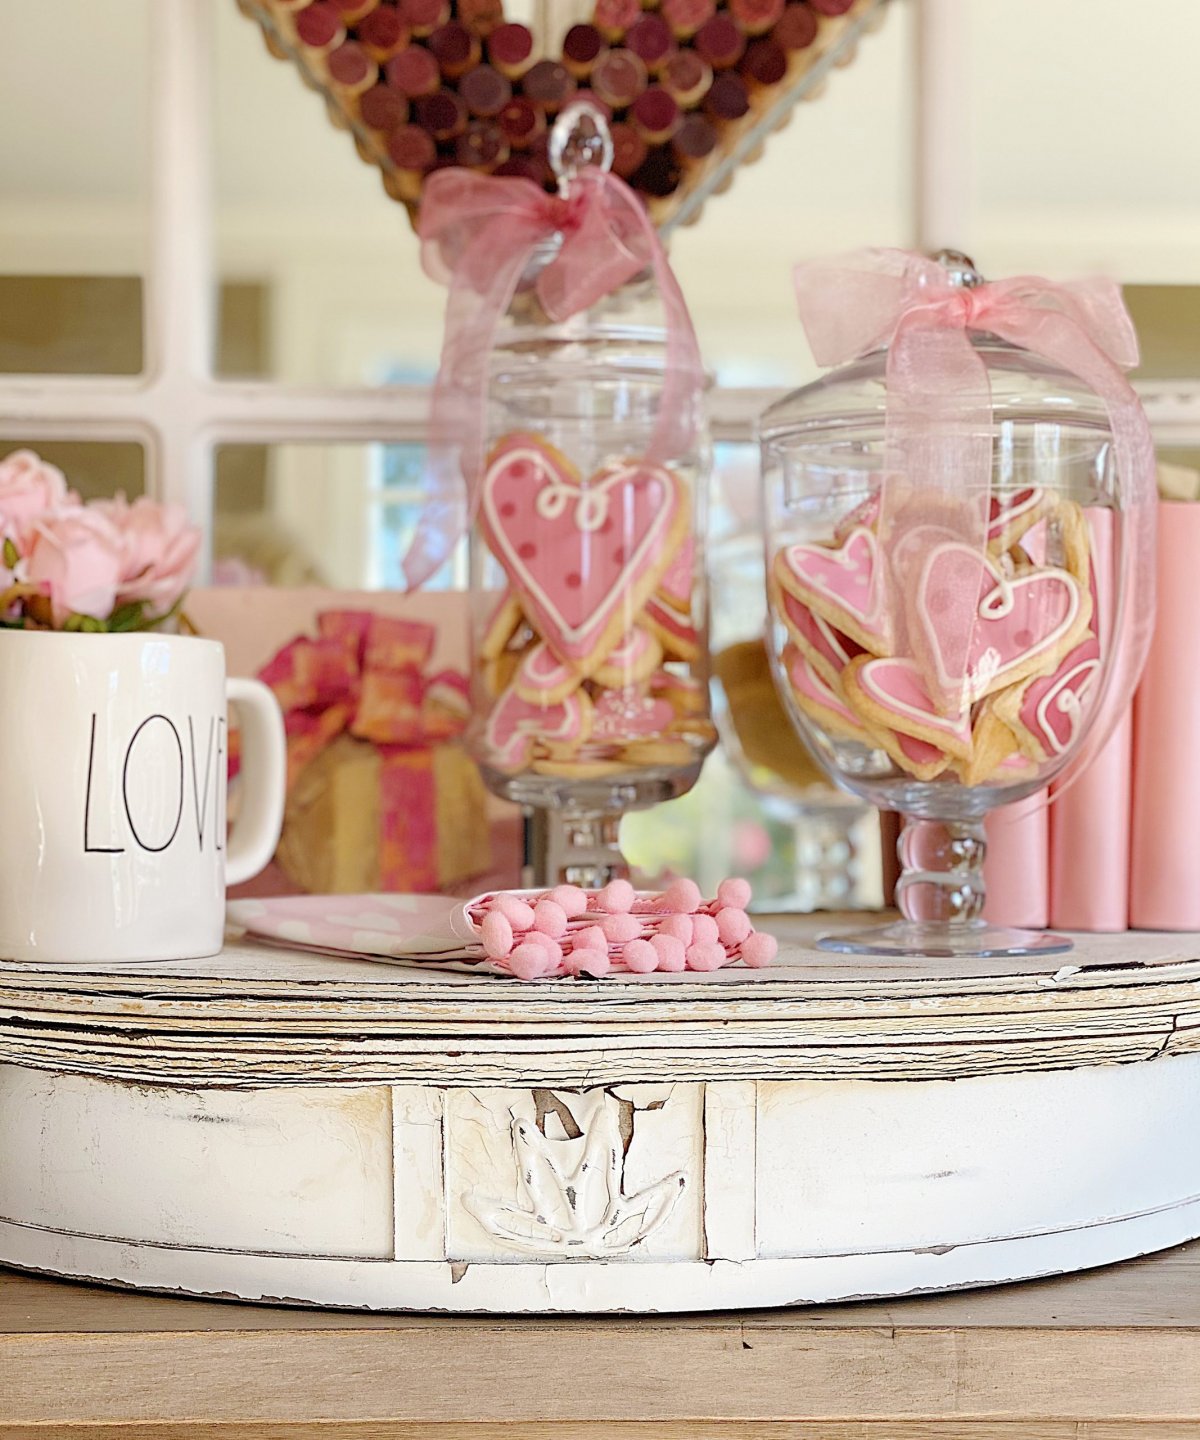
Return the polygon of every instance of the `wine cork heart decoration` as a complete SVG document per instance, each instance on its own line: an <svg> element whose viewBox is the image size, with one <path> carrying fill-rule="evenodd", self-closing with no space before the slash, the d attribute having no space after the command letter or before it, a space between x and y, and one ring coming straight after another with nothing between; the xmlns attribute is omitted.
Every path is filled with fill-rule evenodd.
<svg viewBox="0 0 1200 1440"><path fill-rule="evenodd" d="M362 160L380 167L388 194L406 205L414 222L425 177L436 169L457 165L484 173L525 177L553 192L547 134L554 115L574 98L587 98L605 110L613 130L614 170L644 197L657 224L665 223L727 161L751 146L755 129L831 50L842 60L862 18L881 12L883 0L660 0L595 0L590 20L567 29L557 53L550 53L528 26L507 18L502 0L237 0L242 11L260 24L271 53L296 65L307 85L323 93L332 122L352 133Z"/></svg>
<svg viewBox="0 0 1200 1440"><path fill-rule="evenodd" d="M1081 506L1044 490L1028 489L991 496L985 555L929 526L912 542L920 564L905 564L905 536L886 555L878 537L879 508L875 496L862 503L836 528L833 544L801 543L781 547L773 559L771 582L774 610L787 635L781 661L794 705L826 736L884 751L898 770L924 782L946 775L971 786L1030 778L1071 748L1100 671L1090 527ZM969 642L964 645L953 596L975 596Z"/></svg>
<svg viewBox="0 0 1200 1440"><path fill-rule="evenodd" d="M635 459L613 461L585 480L567 458L538 435L514 432L498 442L488 457L480 489L479 520L482 536L503 572L507 588L491 600L480 628L477 649L488 714L476 752L485 765L507 776L526 772L562 779L596 779L651 767L679 768L696 764L713 737L702 682L679 669L703 648L692 612L698 557L690 526L691 505L684 483L670 468Z"/></svg>

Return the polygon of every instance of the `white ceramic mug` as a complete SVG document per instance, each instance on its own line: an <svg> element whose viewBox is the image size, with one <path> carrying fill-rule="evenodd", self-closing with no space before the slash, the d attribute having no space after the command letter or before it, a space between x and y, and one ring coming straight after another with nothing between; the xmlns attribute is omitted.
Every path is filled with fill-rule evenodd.
<svg viewBox="0 0 1200 1440"><path fill-rule="evenodd" d="M226 886L247 880L267 865L279 839L285 799L286 756L283 720L274 695L256 680L226 680L224 646L213 640L149 633L119 635L0 631L0 956L21 961L81 964L199 957L220 952L223 936ZM237 820L226 836L226 698L237 706L242 742L242 775Z"/></svg>

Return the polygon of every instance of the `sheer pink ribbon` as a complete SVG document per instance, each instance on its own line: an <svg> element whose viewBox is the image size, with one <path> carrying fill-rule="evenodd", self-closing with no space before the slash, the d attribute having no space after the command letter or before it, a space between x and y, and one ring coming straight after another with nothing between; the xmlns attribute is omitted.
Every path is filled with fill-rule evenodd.
<svg viewBox="0 0 1200 1440"><path fill-rule="evenodd" d="M1121 502L1118 524L1125 527L1120 604L1113 631L1115 655L1085 749L1085 759L1096 753L1135 690L1153 629L1156 486L1154 447L1145 413L1123 371L1138 364L1138 340L1116 284L1100 277L1059 285L1037 277L1019 277L969 288L953 285L941 264L910 252L879 249L797 266L794 280L801 318L817 363L835 366L887 345L887 403L879 534L891 559L891 584L906 585L919 573L922 551L948 533L984 553L992 461L990 385L984 363L969 341L969 332L988 332L1055 364L1090 386L1104 403L1112 432ZM949 670L963 676L978 590L966 585L962 594L950 597L947 627L967 610Z"/></svg>
<svg viewBox="0 0 1200 1440"><path fill-rule="evenodd" d="M420 228L423 268L430 277L449 286L443 349L433 395L429 457L425 474L426 504L402 566L409 589L419 587L442 565L475 511L485 451L489 364L495 334L538 247L561 236L560 248L531 282L548 317L555 324L582 312L649 267L653 272L665 314L666 355L657 421L646 459L661 463L690 449L697 421L695 395L704 375L688 310L649 217L635 193L617 177L597 169L585 169L572 179L568 198L552 196L527 179L490 177L448 168L429 177L422 198Z"/></svg>

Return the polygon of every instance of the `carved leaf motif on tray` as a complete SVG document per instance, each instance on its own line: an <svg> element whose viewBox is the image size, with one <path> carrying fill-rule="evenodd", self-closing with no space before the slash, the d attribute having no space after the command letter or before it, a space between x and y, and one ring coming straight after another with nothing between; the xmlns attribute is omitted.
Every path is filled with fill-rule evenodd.
<svg viewBox="0 0 1200 1440"><path fill-rule="evenodd" d="M634 1122L633 1106L605 1089L564 1098L554 1095L538 1107L538 1119L514 1116L511 1127L513 1159L517 1175L517 1203L475 1194L464 1197L465 1207L490 1234L510 1245L529 1252L585 1258L626 1253L653 1233L669 1218L687 1183L683 1171L675 1171L629 1196L624 1191L625 1161Z"/></svg>

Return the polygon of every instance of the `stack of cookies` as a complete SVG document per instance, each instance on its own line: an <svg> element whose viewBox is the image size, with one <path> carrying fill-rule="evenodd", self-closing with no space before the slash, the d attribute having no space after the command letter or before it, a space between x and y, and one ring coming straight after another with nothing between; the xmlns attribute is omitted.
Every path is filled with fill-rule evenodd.
<svg viewBox="0 0 1200 1440"><path fill-rule="evenodd" d="M991 495L984 554L933 524L904 532L885 549L879 539L878 497L871 497L845 518L830 542L785 545L774 556L771 579L772 605L788 636L782 657L791 697L799 711L827 738L886 752L898 771L922 782L949 778L966 785L1002 785L1029 779L1071 749L1099 678L1101 662L1091 530L1082 507L1047 490L1027 489Z"/></svg>
<svg viewBox="0 0 1200 1440"><path fill-rule="evenodd" d="M517 432L502 438L488 457L480 489L479 522L482 538L504 574L506 587L493 597L475 649L487 719L477 743L478 758L492 770L510 776L527 772L566 779L595 779L650 768L695 765L714 741L704 681L688 672L704 651L696 614L695 554L690 488L673 470L636 459L613 461L585 480L567 458L537 434Z"/></svg>

